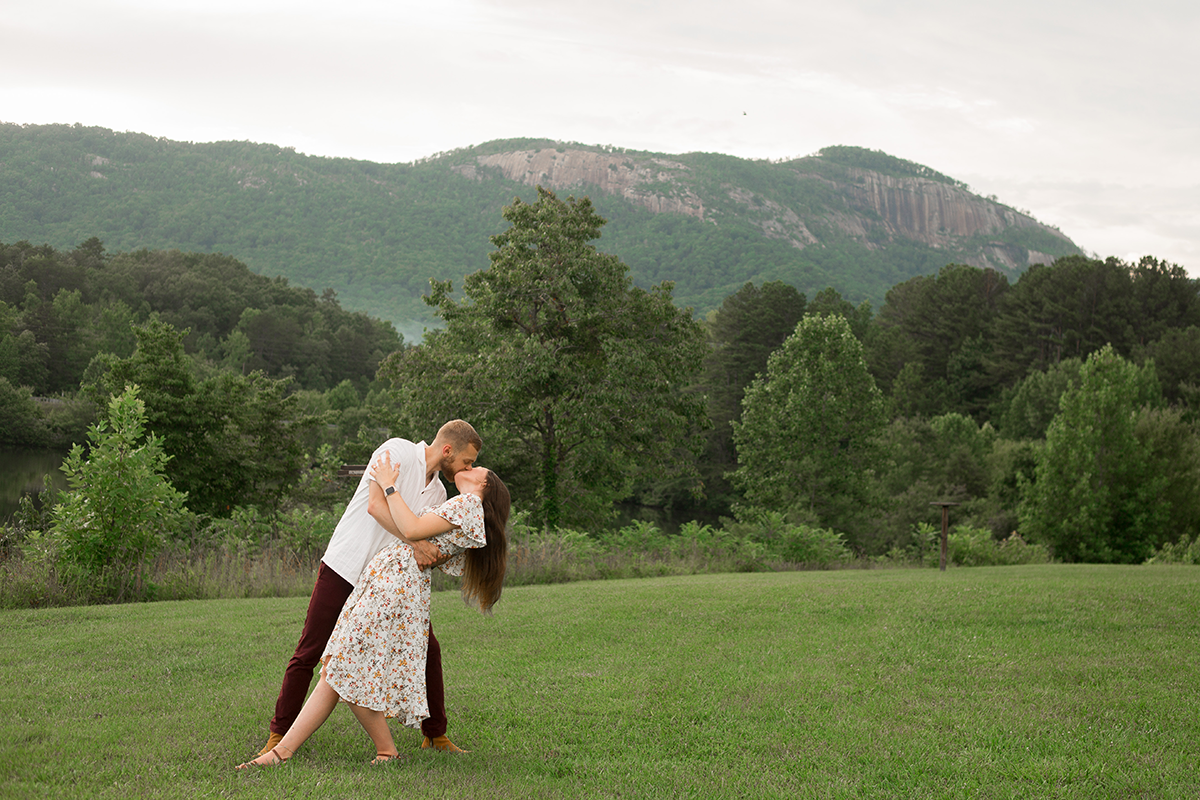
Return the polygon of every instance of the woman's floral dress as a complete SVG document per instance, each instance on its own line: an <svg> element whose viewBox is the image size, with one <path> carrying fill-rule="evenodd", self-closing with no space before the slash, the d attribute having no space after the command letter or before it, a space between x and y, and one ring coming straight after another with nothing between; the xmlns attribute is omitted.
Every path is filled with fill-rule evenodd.
<svg viewBox="0 0 1200 800"><path fill-rule="evenodd" d="M419 570L410 547L399 542L382 549L368 564L344 606L322 658L322 675L343 700L374 710L382 710L387 718L398 718L406 727L419 728L421 721L429 716L425 675L429 627L430 591L430 570ZM461 494L434 508L424 509L421 514L432 513L460 527L432 538L443 555L460 554L466 549L482 547L486 544L481 500L473 494ZM462 558L461 554L445 565L452 574L461 574Z"/></svg>

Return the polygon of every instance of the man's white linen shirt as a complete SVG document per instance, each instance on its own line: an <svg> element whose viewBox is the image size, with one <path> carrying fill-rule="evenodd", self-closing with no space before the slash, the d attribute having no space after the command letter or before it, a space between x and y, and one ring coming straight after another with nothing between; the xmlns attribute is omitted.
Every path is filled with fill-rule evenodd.
<svg viewBox="0 0 1200 800"><path fill-rule="evenodd" d="M361 478L357 488L334 532L322 560L331 569L351 584L355 584L366 565L384 547L400 541L385 529L368 513L369 485L372 480L369 469ZM425 442L415 443L397 438L386 440L372 455L369 464L374 465L386 452L399 472L395 487L414 514L428 506L439 506L447 500L447 493L436 472L426 484Z"/></svg>

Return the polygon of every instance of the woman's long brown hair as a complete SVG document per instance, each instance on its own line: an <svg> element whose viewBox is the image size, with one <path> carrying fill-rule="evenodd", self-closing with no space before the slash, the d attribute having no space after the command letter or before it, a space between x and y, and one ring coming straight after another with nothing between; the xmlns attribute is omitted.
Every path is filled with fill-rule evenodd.
<svg viewBox="0 0 1200 800"><path fill-rule="evenodd" d="M486 542L485 547L466 550L462 595L466 603L477 604L483 613L490 613L492 607L500 598L507 561L507 543L506 526L510 514L511 502L509 490L494 472L488 470L485 489L482 497Z"/></svg>

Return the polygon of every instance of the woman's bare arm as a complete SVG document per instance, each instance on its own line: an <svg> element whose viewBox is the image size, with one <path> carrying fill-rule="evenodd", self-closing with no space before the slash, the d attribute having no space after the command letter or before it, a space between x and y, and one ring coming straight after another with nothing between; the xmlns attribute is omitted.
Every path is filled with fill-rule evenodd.
<svg viewBox="0 0 1200 800"><path fill-rule="evenodd" d="M389 495L385 495L385 502L394 523L402 536L409 540L424 540L459 527L434 514L430 513L420 517L416 516L398 492L393 492ZM393 486L398 474L396 467L391 463L390 456L385 453L380 460L373 465L371 474L377 485L371 489L373 495L376 489L382 492L382 487Z"/></svg>

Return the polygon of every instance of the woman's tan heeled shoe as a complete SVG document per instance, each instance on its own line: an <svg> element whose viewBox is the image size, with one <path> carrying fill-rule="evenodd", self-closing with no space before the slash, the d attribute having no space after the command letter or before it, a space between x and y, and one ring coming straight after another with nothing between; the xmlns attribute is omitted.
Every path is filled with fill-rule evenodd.
<svg viewBox="0 0 1200 800"><path fill-rule="evenodd" d="M376 757L369 763L372 765L377 765L389 763L400 760L400 756L399 753L377 753Z"/></svg>
<svg viewBox="0 0 1200 800"><path fill-rule="evenodd" d="M280 754L277 750L290 750L282 745L277 745L263 755L253 760L238 765L236 769L240 770L252 767L268 767L279 766L287 762L294 755L294 751L289 751L289 755L285 757ZM259 760L268 757L273 757L273 760L261 761Z"/></svg>

